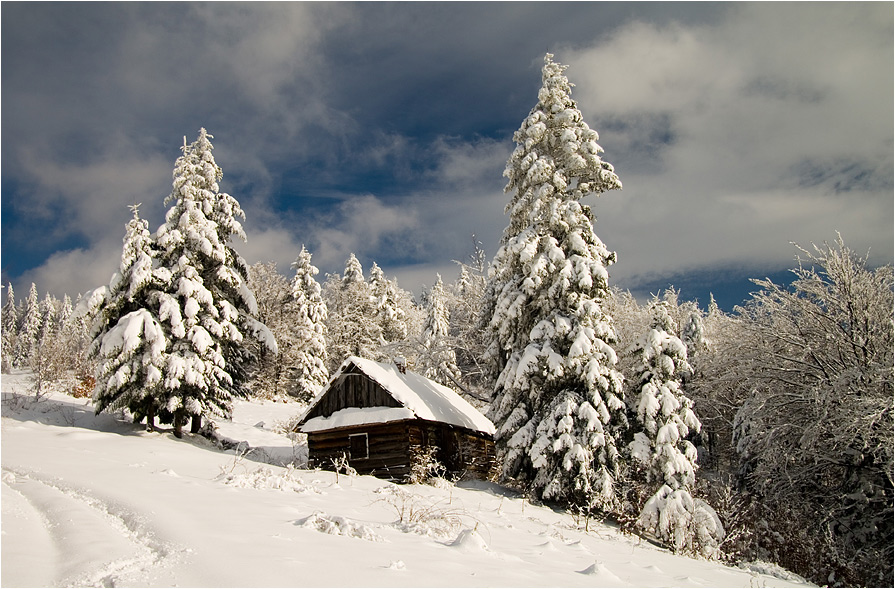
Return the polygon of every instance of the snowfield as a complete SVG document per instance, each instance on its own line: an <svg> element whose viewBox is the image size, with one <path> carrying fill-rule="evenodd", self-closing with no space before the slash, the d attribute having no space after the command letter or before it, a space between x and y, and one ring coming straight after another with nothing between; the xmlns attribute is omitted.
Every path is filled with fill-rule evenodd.
<svg viewBox="0 0 895 589"><path fill-rule="evenodd" d="M592 521L587 526L570 514L530 504L511 491L486 483L397 486L379 479L275 466L306 458L306 448L275 432L276 426L301 411L297 405L267 402L239 403L232 422L218 424L221 435L258 449L245 453L245 445L223 452L203 438L187 434L179 441L165 428L150 434L121 414L94 416L91 403L56 392L35 401L26 373L2 376L2 586L181 586L214 587L335 586L477 586L794 587L811 585L793 575L769 565L753 565L746 570L679 556Z"/></svg>

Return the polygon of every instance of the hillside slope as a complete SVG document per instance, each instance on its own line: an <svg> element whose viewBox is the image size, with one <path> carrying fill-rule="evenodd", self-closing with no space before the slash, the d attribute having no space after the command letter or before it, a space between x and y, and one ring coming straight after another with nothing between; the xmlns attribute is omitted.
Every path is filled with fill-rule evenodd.
<svg viewBox="0 0 895 589"><path fill-rule="evenodd" d="M149 433L118 415L95 416L87 401L54 393L37 402L29 393L25 374L2 377L2 586L10 586L450 586L713 586L718 587L807 586L801 579L778 570L774 576L681 557L622 534L608 526L580 521L568 514L533 505L505 489L485 483L397 486L378 479L272 466L257 460L287 460L304 450L272 430L276 421L289 419L298 409L292 404L240 403L232 423L221 424L221 434L265 450L252 453L221 451L202 438L187 435L180 441L167 431Z"/></svg>

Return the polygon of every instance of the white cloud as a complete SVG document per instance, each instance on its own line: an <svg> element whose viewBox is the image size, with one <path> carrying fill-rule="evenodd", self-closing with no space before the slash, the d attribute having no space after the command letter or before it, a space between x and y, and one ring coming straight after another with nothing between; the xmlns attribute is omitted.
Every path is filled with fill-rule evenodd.
<svg viewBox="0 0 895 589"><path fill-rule="evenodd" d="M600 132L606 160L615 164L624 184L623 192L604 195L594 208L599 217L597 232L621 257L613 276L622 281L726 264L789 267L794 256L790 241L808 243L834 239L838 229L858 252L871 245L883 261L891 261L892 225L892 96L891 11L883 5L736 5L719 24L691 26L675 23L662 26L635 22L616 31L611 38L592 47L561 53L558 57L572 65L566 74L577 86L574 95L591 125ZM655 161L643 161L645 152Z"/></svg>
<svg viewBox="0 0 895 589"><path fill-rule="evenodd" d="M93 244L90 248L60 251L53 254L40 266L24 273L14 284L17 299L28 292L28 288L32 282L36 284L40 293L48 292L61 299L66 293L74 299L79 295L98 287L108 284L114 272L118 271L121 254L121 242L113 239L106 239Z"/></svg>

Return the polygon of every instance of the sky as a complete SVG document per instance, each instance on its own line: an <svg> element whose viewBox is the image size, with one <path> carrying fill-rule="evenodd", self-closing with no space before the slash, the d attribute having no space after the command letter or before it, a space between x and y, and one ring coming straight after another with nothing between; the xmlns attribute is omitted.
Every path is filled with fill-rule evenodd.
<svg viewBox="0 0 895 589"><path fill-rule="evenodd" d="M515 145L511 136L536 103L545 52L564 65L584 120L599 133L604 159L613 164L625 188L587 199L597 217L595 232L618 257L609 282L644 298L672 284L705 306L710 291L726 311L755 291L749 277L785 280L800 246L835 241L838 231L848 246L876 265L893 263L893 16L892 3L597 3L583 2L341 3L72 3L4 2L0 5L2 220L0 255L3 285L11 283L20 300L34 281L41 296L83 293L108 282L120 259L121 243L133 203L155 231L163 222L175 161L185 138L192 143L202 126L212 133L216 160L223 170L222 190L237 198L246 214L247 242L234 244L249 263L275 261L281 273L292 278L291 264L305 244L322 274L340 272L353 251L367 271L374 260L404 288L417 294L440 273L451 282L478 240L491 259L506 225L503 169Z"/></svg>

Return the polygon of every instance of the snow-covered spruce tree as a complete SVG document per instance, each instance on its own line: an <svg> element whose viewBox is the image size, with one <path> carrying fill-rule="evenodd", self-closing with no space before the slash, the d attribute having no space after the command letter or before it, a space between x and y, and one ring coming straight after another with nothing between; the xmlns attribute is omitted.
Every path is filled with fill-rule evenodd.
<svg viewBox="0 0 895 589"><path fill-rule="evenodd" d="M379 324L370 286L364 278L362 267L353 252L346 262L344 275L328 275L324 288L324 297L328 312L326 322L328 361L327 370L333 373L347 356L353 355L378 360L377 352L382 342L382 331Z"/></svg>
<svg viewBox="0 0 895 589"><path fill-rule="evenodd" d="M32 283L26 300L13 354L13 365L20 368L27 366L38 344L41 325L41 314L36 285Z"/></svg>
<svg viewBox="0 0 895 589"><path fill-rule="evenodd" d="M673 304L655 299L649 304L652 319L650 329L634 346L632 352L635 358L634 390L629 399L633 440L627 447L631 456L632 484L643 483L658 490L641 506L637 525L673 547L677 551L695 553L710 557L716 554L724 535L720 519L711 507L691 494L695 481L697 454L695 446L685 438L699 432L701 425L692 409L694 403L683 394L682 382L693 372L687 360L687 347L676 334L678 330L669 312Z"/></svg>
<svg viewBox="0 0 895 589"><path fill-rule="evenodd" d="M257 307L255 297L247 286L247 268L245 262L229 244L233 236L246 238L238 218L245 217L235 198L218 190L222 172L215 162L212 152L211 136L202 128L196 141L187 146L184 139L183 155L176 160L172 193L165 199L165 204L173 203L156 235L156 242L160 250L158 275L162 280L160 289L151 295L170 342L163 373L165 408L173 419L175 435L179 436L186 417L193 417L193 430L197 432L203 416L230 417L234 397L247 396L245 364L250 360L244 337L256 337L275 353L276 343L268 328L256 319Z"/></svg>
<svg viewBox="0 0 895 589"><path fill-rule="evenodd" d="M137 422L146 416L148 429L153 429L155 416L164 401L161 397L163 372L168 341L155 309L149 304L148 297L151 290L158 287L158 280L153 276L154 246L147 222L139 217L138 206L133 206L133 217L127 225L118 272L113 275L101 306L94 318L90 333L91 340L89 355L95 362L93 399L97 413L125 408L131 410Z"/></svg>
<svg viewBox="0 0 895 589"><path fill-rule="evenodd" d="M589 128L571 97L571 85L563 73L566 68L546 55L538 102L514 135L517 146L503 173L510 179L505 190L513 195L507 207L509 222L491 267L484 308L484 321L490 342L487 352L498 381L489 415L497 427L496 441L503 463L503 473L542 498L569 501L585 509L611 509L616 501L614 482L620 458L616 443L619 428L626 427L621 375L616 369L615 335L611 319L602 309L602 300L609 294L607 266L617 259L593 232L594 218L588 206L580 204L583 197L622 187L611 165L601 159L597 133Z"/></svg>
<svg viewBox="0 0 895 589"><path fill-rule="evenodd" d="M315 277L320 271L311 262L311 255L304 246L292 266L295 272L291 285L295 311L295 324L293 328L297 343L297 354L290 368L292 379L289 392L304 402L310 401L328 380L329 372L326 367L327 356L326 339L327 306L322 297L322 289Z"/></svg>
<svg viewBox="0 0 895 589"><path fill-rule="evenodd" d="M12 284L8 282L8 287L6 295L6 300L0 312L0 326L2 342L2 349L0 349L0 369L4 373L9 373L13 366L12 362L18 328L18 311L16 307L15 294Z"/></svg>
<svg viewBox="0 0 895 589"><path fill-rule="evenodd" d="M445 303L446 295L441 276L437 275L436 283L425 295L425 303L427 315L422 334L419 355L416 361L416 370L427 377L449 387L456 387L460 379L459 370L456 363L456 356L449 333L450 329L449 320L449 314Z"/></svg>
<svg viewBox="0 0 895 589"><path fill-rule="evenodd" d="M382 339L385 344L403 341L407 338L408 332L405 313L399 303L400 293L397 283L386 278L381 268L373 261L370 272L370 282L371 294L376 311L376 318L380 326Z"/></svg>

